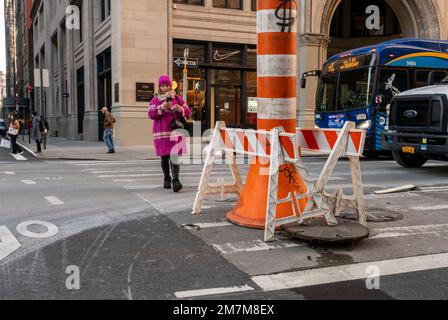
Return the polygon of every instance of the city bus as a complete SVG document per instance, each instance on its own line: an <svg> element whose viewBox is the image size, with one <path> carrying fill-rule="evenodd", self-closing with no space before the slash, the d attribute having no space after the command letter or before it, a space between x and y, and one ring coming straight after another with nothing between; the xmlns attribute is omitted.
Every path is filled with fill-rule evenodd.
<svg viewBox="0 0 448 320"><path fill-rule="evenodd" d="M365 129L367 133L365 155L379 154L382 150L381 135L387 128L387 106L395 94L411 89L421 87L440 82L448 76L448 41L439 41L419 39L399 39L342 53L332 57L325 63L322 70L307 72L302 75L301 84L302 89L306 87L306 78L310 76L318 76L319 80L316 98L316 114L315 119L316 127L323 128L342 128L346 121L351 121L356 123L359 129Z"/></svg>

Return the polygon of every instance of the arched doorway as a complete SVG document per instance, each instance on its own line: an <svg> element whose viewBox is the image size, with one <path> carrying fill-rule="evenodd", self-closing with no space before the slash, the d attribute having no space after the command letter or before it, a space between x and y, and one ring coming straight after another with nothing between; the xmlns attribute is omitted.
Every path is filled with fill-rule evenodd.
<svg viewBox="0 0 448 320"><path fill-rule="evenodd" d="M436 1L430 0L426 1L416 0L323 0L321 10L322 16L320 27L320 33L326 35L330 38L330 42L328 46L328 56L338 53L342 51L382 42L393 39L400 38L420 38L441 39L443 35L441 11ZM365 24L366 20L370 14L366 13L366 9L372 5L377 6L380 10L380 14L381 26L380 30L368 30Z"/></svg>
<svg viewBox="0 0 448 320"><path fill-rule="evenodd" d="M328 47L327 58L336 54L356 48L362 47L379 43L394 39L401 38L403 34L401 25L396 14L386 1L382 0L342 0L337 7L335 11L331 22L329 34L331 41ZM366 28L366 24L369 14L366 13L366 9L373 5L378 9L378 19L379 29Z"/></svg>

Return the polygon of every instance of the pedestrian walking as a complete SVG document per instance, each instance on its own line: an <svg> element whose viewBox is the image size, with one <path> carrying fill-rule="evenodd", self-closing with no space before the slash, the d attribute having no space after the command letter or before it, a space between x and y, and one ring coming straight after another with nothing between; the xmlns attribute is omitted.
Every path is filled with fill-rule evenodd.
<svg viewBox="0 0 448 320"><path fill-rule="evenodd" d="M101 112L105 115L104 126L103 140L106 144L108 148L109 149L107 153L110 154L116 153L115 152L113 139L113 135L114 125L116 123L116 119L111 112L110 113L107 107L105 107L101 109Z"/></svg>
<svg viewBox="0 0 448 320"><path fill-rule="evenodd" d="M41 144L40 142L42 137L41 134L41 119L38 115L36 111L34 111L32 112L33 118L33 123L31 139L35 141L37 147L36 154L40 154L42 152L41 148Z"/></svg>
<svg viewBox="0 0 448 320"><path fill-rule="evenodd" d="M186 149L185 136L177 132L172 132L177 129L185 129L186 124L185 119L191 116L191 110L180 96L176 95L172 88L172 80L167 76L161 76L158 83L159 89L155 96L150 103L148 114L149 118L154 121L153 128L153 139L157 157L161 157L161 164L164 175L164 189L171 189L172 186L174 192L179 192L183 187L179 179L180 169L179 156L185 153Z"/></svg>
<svg viewBox="0 0 448 320"><path fill-rule="evenodd" d="M19 135L20 129L20 123L16 114L13 114L10 118L9 125L8 134L11 140L12 150L12 154L23 154L23 152L19 145L17 143L17 136Z"/></svg>
<svg viewBox="0 0 448 320"><path fill-rule="evenodd" d="M43 147L44 150L46 150L47 140L48 135L49 131L49 126L48 122L42 114L41 117L40 127L41 133L41 143Z"/></svg>

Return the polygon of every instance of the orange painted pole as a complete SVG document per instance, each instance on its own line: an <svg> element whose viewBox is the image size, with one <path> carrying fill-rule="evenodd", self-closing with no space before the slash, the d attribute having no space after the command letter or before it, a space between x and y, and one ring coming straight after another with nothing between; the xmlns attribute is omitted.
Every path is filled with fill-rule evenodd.
<svg viewBox="0 0 448 320"><path fill-rule="evenodd" d="M297 51L297 2L293 0L257 0L258 67L257 71L258 83L258 117L257 124L259 130L270 130L276 127L283 127L287 133L296 133ZM256 158L256 163L251 165L246 183L237 206L227 216L229 221L245 227L265 229L267 199L269 180L269 163ZM278 195L279 199L286 198L289 193L305 194L309 190L293 165L283 165L280 169ZM277 207L277 218L291 216L292 210L291 204L282 204ZM302 200L299 205L303 211L308 201Z"/></svg>

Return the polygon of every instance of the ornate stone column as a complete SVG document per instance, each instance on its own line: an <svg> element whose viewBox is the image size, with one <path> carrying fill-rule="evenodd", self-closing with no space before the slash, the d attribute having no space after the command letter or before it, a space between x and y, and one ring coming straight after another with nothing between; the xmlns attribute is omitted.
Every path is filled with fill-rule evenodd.
<svg viewBox="0 0 448 320"><path fill-rule="evenodd" d="M306 33L299 35L299 50L298 59L299 71L298 78L300 79L303 73L312 70L321 70L323 65L327 58L327 49L331 40L327 35L316 33ZM307 78L307 84L305 89L300 88L300 83L298 83L298 105L297 116L298 126L302 128L314 128L315 102L318 79L313 77Z"/></svg>

